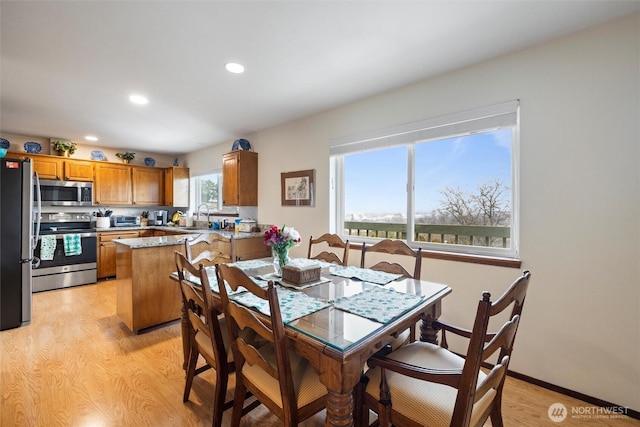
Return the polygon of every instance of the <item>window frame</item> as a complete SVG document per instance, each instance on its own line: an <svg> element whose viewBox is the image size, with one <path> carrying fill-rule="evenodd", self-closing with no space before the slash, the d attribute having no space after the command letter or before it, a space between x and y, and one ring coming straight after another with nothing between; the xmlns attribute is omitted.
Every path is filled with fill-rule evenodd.
<svg viewBox="0 0 640 427"><path fill-rule="evenodd" d="M222 199L223 184L222 169L218 169L197 175L191 177L191 194L193 194L192 202L193 210L197 215L197 210L200 205L208 202L203 202L200 200L201 192L201 183L200 179L207 176L216 175L218 176L218 198L215 210L210 210L210 215L237 215L238 211L237 207L224 207Z"/></svg>
<svg viewBox="0 0 640 427"><path fill-rule="evenodd" d="M519 258L519 200L520 116L519 99L500 104L434 118L352 136L331 140L330 158L331 186L331 231L354 243L372 244L381 239L377 238L344 234L345 203L344 157L351 154L403 145L407 147L407 191L406 222L407 230L415 230L415 146L425 142L463 136L507 128L511 128L511 180L510 185L511 203L510 248L504 248L425 242L414 240L414 232L408 232L405 240L410 246L421 247L428 257L429 251L438 258L449 253L453 258L468 256L473 258L484 257L514 260Z"/></svg>

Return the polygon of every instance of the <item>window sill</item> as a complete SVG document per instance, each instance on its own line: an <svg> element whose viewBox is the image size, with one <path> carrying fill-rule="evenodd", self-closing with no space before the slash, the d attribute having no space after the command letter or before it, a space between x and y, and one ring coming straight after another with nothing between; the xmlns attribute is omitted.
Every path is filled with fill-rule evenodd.
<svg viewBox="0 0 640 427"><path fill-rule="evenodd" d="M426 258L460 262L471 263L495 266L511 268L521 268L522 261L519 259L503 258L477 255L453 253L451 252L445 252L426 250L422 250L422 258ZM362 244L350 244L351 249L362 250Z"/></svg>
<svg viewBox="0 0 640 427"><path fill-rule="evenodd" d="M520 259L502 258L476 255L431 251L422 250L422 258L427 258L444 260L462 262L480 264L512 268L520 268L522 263Z"/></svg>

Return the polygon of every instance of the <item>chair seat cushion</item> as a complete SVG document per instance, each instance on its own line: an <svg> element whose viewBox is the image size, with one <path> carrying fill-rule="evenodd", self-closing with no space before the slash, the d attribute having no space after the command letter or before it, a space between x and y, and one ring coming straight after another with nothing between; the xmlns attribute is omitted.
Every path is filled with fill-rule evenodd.
<svg viewBox="0 0 640 427"><path fill-rule="evenodd" d="M457 389L449 386L416 379L387 370L386 374L391 396L393 410L413 420L422 425L449 427L457 395ZM464 359L439 346L423 342L413 342L389 354L388 358L419 366L437 369L463 369ZM376 367L367 371L366 375L369 379L366 389L367 394L379 401L380 373L380 368ZM471 425L474 425L477 418L492 402L496 392L492 390L484 395L474 406ZM485 374L481 372L479 376L479 381L485 378Z"/></svg>
<svg viewBox="0 0 640 427"><path fill-rule="evenodd" d="M293 351L289 351L289 357L294 388L297 398L297 407L300 408L322 397L327 394L327 388L320 382L319 377L309 362ZM246 363L243 368L242 372L245 377L258 387L273 401L282 408L282 402L279 385L278 381L256 365L250 365ZM260 348L259 351L263 356L272 366L276 366L276 358L274 346L270 343Z"/></svg>
<svg viewBox="0 0 640 427"><path fill-rule="evenodd" d="M232 363L234 360L233 353L230 344L230 340L225 318L222 314L218 316L224 348L227 349L226 354L228 363ZM208 336L204 333L196 333L195 338L196 342L201 353L206 353L205 357L209 357L210 361L215 359L212 346L212 343ZM240 331L240 336L247 342L252 344L257 347L264 345L267 341L262 338L253 331L254 330L247 329Z"/></svg>
<svg viewBox="0 0 640 427"><path fill-rule="evenodd" d="M196 332L195 337L196 343L200 352L211 360L215 360L215 358L212 346L212 342L208 335L203 332ZM225 319L223 315L219 315L218 317L220 324L221 334L223 338L223 344L225 349L227 349L227 358L228 362L233 362L233 355L230 346L230 342L227 328Z"/></svg>

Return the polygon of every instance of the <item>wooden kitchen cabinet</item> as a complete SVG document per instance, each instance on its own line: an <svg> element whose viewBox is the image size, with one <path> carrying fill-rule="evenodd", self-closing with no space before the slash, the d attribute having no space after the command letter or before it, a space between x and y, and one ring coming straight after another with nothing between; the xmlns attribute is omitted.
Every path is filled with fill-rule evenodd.
<svg viewBox="0 0 640 427"><path fill-rule="evenodd" d="M90 161L82 160L63 160L64 180L79 181L89 181L89 182L94 180L94 162Z"/></svg>
<svg viewBox="0 0 640 427"><path fill-rule="evenodd" d="M223 181L223 205L228 206L257 206L258 198L258 157L257 152L238 150L227 153L223 155L222 169Z"/></svg>
<svg viewBox="0 0 640 427"><path fill-rule="evenodd" d="M238 261L256 259L270 257L272 256L272 252L271 247L264 244L264 236L250 238L234 239L232 241L231 251L232 261Z"/></svg>
<svg viewBox="0 0 640 427"><path fill-rule="evenodd" d="M189 169L181 167L164 168L164 206L183 207L189 207Z"/></svg>
<svg viewBox="0 0 640 427"><path fill-rule="evenodd" d="M38 175L40 179L44 179L61 180L63 177L63 162L61 158L50 156L28 155L24 157L30 158L33 164L33 169Z"/></svg>
<svg viewBox="0 0 640 427"><path fill-rule="evenodd" d="M164 187L164 183L165 175L163 169L148 167L132 167L132 174L133 204L141 206L158 206L163 205Z"/></svg>
<svg viewBox="0 0 640 427"><path fill-rule="evenodd" d="M33 169L41 179L65 180L76 181L94 181L94 162L86 160L75 160L57 156L29 154L25 156L31 159L33 163Z"/></svg>
<svg viewBox="0 0 640 427"><path fill-rule="evenodd" d="M97 272L97 277L98 279L116 276L116 243L113 241L117 239L134 238L139 237L139 231L128 231L122 230L124 231L112 231L98 232Z"/></svg>
<svg viewBox="0 0 640 427"><path fill-rule="evenodd" d="M130 166L111 163L97 163L95 166L95 176L96 176L94 188L95 200L94 204L107 206L114 205L132 205L132 169Z"/></svg>

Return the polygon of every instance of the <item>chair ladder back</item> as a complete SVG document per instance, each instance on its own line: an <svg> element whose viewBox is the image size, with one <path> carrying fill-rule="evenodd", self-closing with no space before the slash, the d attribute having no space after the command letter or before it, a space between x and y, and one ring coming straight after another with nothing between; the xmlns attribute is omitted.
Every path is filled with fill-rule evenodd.
<svg viewBox="0 0 640 427"><path fill-rule="evenodd" d="M204 233L197 236L193 239L185 239L184 244L186 257L194 266L204 261L208 265L214 265L218 263L227 263L232 261L230 254L225 254L219 247L220 243L228 243L231 241L218 234L210 233ZM193 256L193 247L198 245L208 245L207 249L202 250L197 256Z"/></svg>
<svg viewBox="0 0 640 427"><path fill-rule="evenodd" d="M361 257L361 268L365 268L366 262L366 252L372 252L385 253L391 255L399 255L414 258L414 264L413 273L411 273L399 263L386 261L382 261L369 268L375 270L398 274L403 274L404 277L420 280L421 276L422 248L415 250L408 246L404 241L397 240L386 239L369 246L365 243L362 244Z"/></svg>
<svg viewBox="0 0 640 427"><path fill-rule="evenodd" d="M186 305L188 318L193 328L200 324L200 330L206 330L206 334L212 338L212 345L217 363L227 363L226 356L226 351L222 335L220 321L218 317L221 313L221 306L215 302L211 291L209 278L204 265L200 264L198 268L188 261L184 255L176 251L175 254L176 263L180 280L180 287L183 297L183 301L190 303ZM198 291L193 284L186 280L184 273L185 271L199 278L201 285ZM202 307L196 311L189 308L192 303ZM201 329L204 322L205 328Z"/></svg>
<svg viewBox="0 0 640 427"><path fill-rule="evenodd" d="M497 360L501 360L506 355L510 355L517 330L519 322L519 315L515 315L511 320L504 324L501 328L485 346L483 350L482 359L484 362L499 349L501 350Z"/></svg>
<svg viewBox="0 0 640 427"><path fill-rule="evenodd" d="M490 299L492 295L488 292L483 292L481 301L479 301L470 339L459 385L451 423L452 426L465 426L469 425L473 408L472 402L475 398L475 393L478 379L478 375L482 362L482 354L483 350L490 317L491 303Z"/></svg>
<svg viewBox="0 0 640 427"><path fill-rule="evenodd" d="M307 258L310 259L317 259L344 266L348 266L348 258L350 247L349 240L344 241L336 234L326 233L314 240L312 235L310 237ZM312 256L312 246L322 244L324 243L331 248L342 248L343 250L342 258L333 252L327 251L322 251Z"/></svg>
<svg viewBox="0 0 640 427"><path fill-rule="evenodd" d="M514 305L511 317L516 314L520 315L523 307L531 275L529 271L525 271L522 276L516 279L497 301L493 302L491 313L492 316L503 311L512 304Z"/></svg>
<svg viewBox="0 0 640 427"><path fill-rule="evenodd" d="M273 402L263 402L269 409L281 417L286 425L297 424L298 416L298 409L289 357L288 342L280 310L277 289L273 281L269 281L267 287L263 288L259 286L241 270L234 266L218 264L217 269L220 286L220 294L223 305L232 342L232 347L236 364L237 382L241 382L241 387L247 387L256 397L270 399L255 385L250 383L248 379L241 372L245 363L255 363L276 380L280 390L281 409ZM250 309L230 299L226 289L225 282L234 290L241 286L258 298L265 300L269 303L271 327L267 327ZM274 350L276 366L266 360L255 347L246 343L239 335L242 328L249 328L267 340Z"/></svg>

